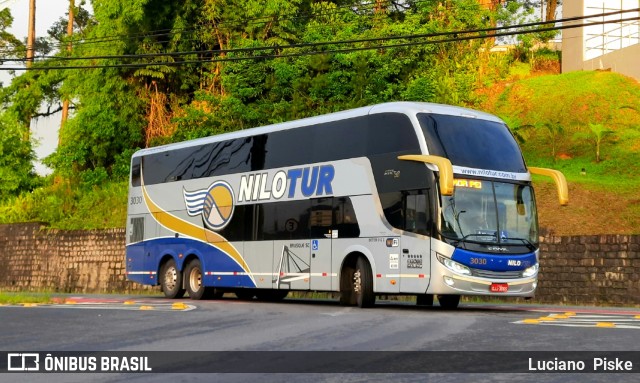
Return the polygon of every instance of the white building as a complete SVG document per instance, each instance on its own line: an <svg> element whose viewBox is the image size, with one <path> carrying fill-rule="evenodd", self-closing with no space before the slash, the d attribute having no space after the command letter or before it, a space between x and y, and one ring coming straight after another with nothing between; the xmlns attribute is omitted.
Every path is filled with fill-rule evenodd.
<svg viewBox="0 0 640 383"><path fill-rule="evenodd" d="M586 24L608 21L612 23L587 26L564 30L562 41L562 73L578 70L611 70L640 80L640 20L640 12L632 11L608 16L596 16L573 22L567 24ZM580 16L596 15L624 10L634 10L640 8L640 0L571 0L563 2L563 18L568 18Z"/></svg>

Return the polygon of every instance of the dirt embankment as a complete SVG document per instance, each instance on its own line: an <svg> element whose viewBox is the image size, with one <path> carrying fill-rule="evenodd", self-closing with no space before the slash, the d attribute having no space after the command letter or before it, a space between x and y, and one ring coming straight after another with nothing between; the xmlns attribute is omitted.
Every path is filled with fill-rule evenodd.
<svg viewBox="0 0 640 383"><path fill-rule="evenodd" d="M634 195L627 193L619 193L610 191L593 189L574 183L569 183L569 196L570 200L568 206L560 206L558 202L554 184L549 183L535 182L536 198L538 203L539 223L542 234L567 235L631 234L640 233L640 193Z"/></svg>

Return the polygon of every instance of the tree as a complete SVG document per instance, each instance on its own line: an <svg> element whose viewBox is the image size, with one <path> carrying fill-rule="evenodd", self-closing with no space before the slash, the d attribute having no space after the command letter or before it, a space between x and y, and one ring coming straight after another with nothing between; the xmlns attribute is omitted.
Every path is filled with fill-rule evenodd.
<svg viewBox="0 0 640 383"><path fill-rule="evenodd" d="M487 52L488 42L478 40L395 47L382 46L405 41L365 41L371 38L482 28L516 8L516 2L506 0L495 12L481 8L476 0L462 0L454 2L418 1L371 2L290 0L185 0L178 2L159 0L93 0L94 17L90 17L79 8L75 14L74 45L73 52L57 52L55 56L90 57L120 56L116 58L97 58L72 61L74 65L95 65L96 69L29 72L18 77L2 97L7 109L22 119L34 115L44 100L54 112L60 100L69 99L77 108L64 127L60 148L46 162L58 172L73 177L83 172L104 172L117 178L126 176L130 153L137 148L299 118L381 102L403 99L470 105L475 102L474 90L485 84L483 77L501 75ZM64 19L49 30L56 46L66 46L68 39L64 33ZM41 67L66 65L72 62L51 58L35 63ZM101 67L101 65L147 63L143 68ZM340 43L348 40L363 40L355 43ZM217 59L238 61L205 62Z"/></svg>
<svg viewBox="0 0 640 383"><path fill-rule="evenodd" d="M599 163L601 158L600 153L601 144L605 138L614 133L614 131L605 127L603 124L593 124L589 124L590 129L593 134L596 148L596 162Z"/></svg>
<svg viewBox="0 0 640 383"><path fill-rule="evenodd" d="M535 127L534 125L526 124L522 124L519 118L511 116L500 116L506 124L517 141L521 144L525 143L528 137L528 130Z"/></svg>
<svg viewBox="0 0 640 383"><path fill-rule="evenodd" d="M13 18L8 8L0 9L0 59L5 58L14 58L23 56L26 47L13 35L7 31L13 24Z"/></svg>
<svg viewBox="0 0 640 383"><path fill-rule="evenodd" d="M549 121L541 124L542 127L547 134L550 142L552 151L551 154L553 160L555 161L557 148L560 140L563 136L564 130L562 124L556 121Z"/></svg>
<svg viewBox="0 0 640 383"><path fill-rule="evenodd" d="M37 177L34 172L32 162L34 158L34 154L29 140L28 127L18 122L16 118L9 113L5 112L0 115L0 180L0 200L7 198L9 196L16 195L21 192L30 190L35 184Z"/></svg>
<svg viewBox="0 0 640 383"><path fill-rule="evenodd" d="M21 192L30 190L35 184L36 176L34 172L32 161L34 157L29 132L29 125L21 124L16 116L5 109L0 114L0 180L0 201L10 196L19 194ZM13 19L8 8L0 10L0 49L4 58L16 58L22 56L25 50L24 45L7 30L12 25ZM4 89L0 89L0 94L4 93Z"/></svg>
<svg viewBox="0 0 640 383"><path fill-rule="evenodd" d="M556 12L559 4L560 5L561 4L561 0L542 0L545 6L545 21L549 21L556 20Z"/></svg>

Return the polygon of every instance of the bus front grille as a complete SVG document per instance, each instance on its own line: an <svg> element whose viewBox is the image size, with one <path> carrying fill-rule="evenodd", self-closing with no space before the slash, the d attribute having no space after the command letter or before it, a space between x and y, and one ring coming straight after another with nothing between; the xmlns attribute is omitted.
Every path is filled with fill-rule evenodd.
<svg viewBox="0 0 640 383"><path fill-rule="evenodd" d="M492 279L511 279L522 278L522 271L493 271L478 269L471 269L471 275L473 276Z"/></svg>

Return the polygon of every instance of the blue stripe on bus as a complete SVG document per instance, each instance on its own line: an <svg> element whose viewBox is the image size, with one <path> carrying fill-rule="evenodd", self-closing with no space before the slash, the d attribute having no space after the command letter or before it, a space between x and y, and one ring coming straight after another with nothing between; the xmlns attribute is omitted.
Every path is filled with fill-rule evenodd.
<svg viewBox="0 0 640 383"><path fill-rule="evenodd" d="M494 271L514 271L523 270L536 264L536 257L535 253L513 255L507 254L491 254L468 251L460 248L456 248L452 256L453 260L471 268Z"/></svg>
<svg viewBox="0 0 640 383"><path fill-rule="evenodd" d="M187 238L179 238L169 237L149 240L127 247L127 259L139 261L131 264L131 269L127 261L127 271L159 271L159 262L166 253L172 255L179 269L184 270L183 260L190 254L197 255L201 262L203 274L207 272L216 272L231 273L236 272L240 274L249 272L244 269L228 255L211 244ZM223 276L203 275L203 282L205 286L226 287L257 287L248 275L227 275ZM157 284L159 280L151 279L149 275L128 275L128 279L138 283L151 284ZM144 254L152 254L151 258L143 255ZM183 258L179 258L178 254L184 254ZM159 274L153 278L160 278Z"/></svg>

